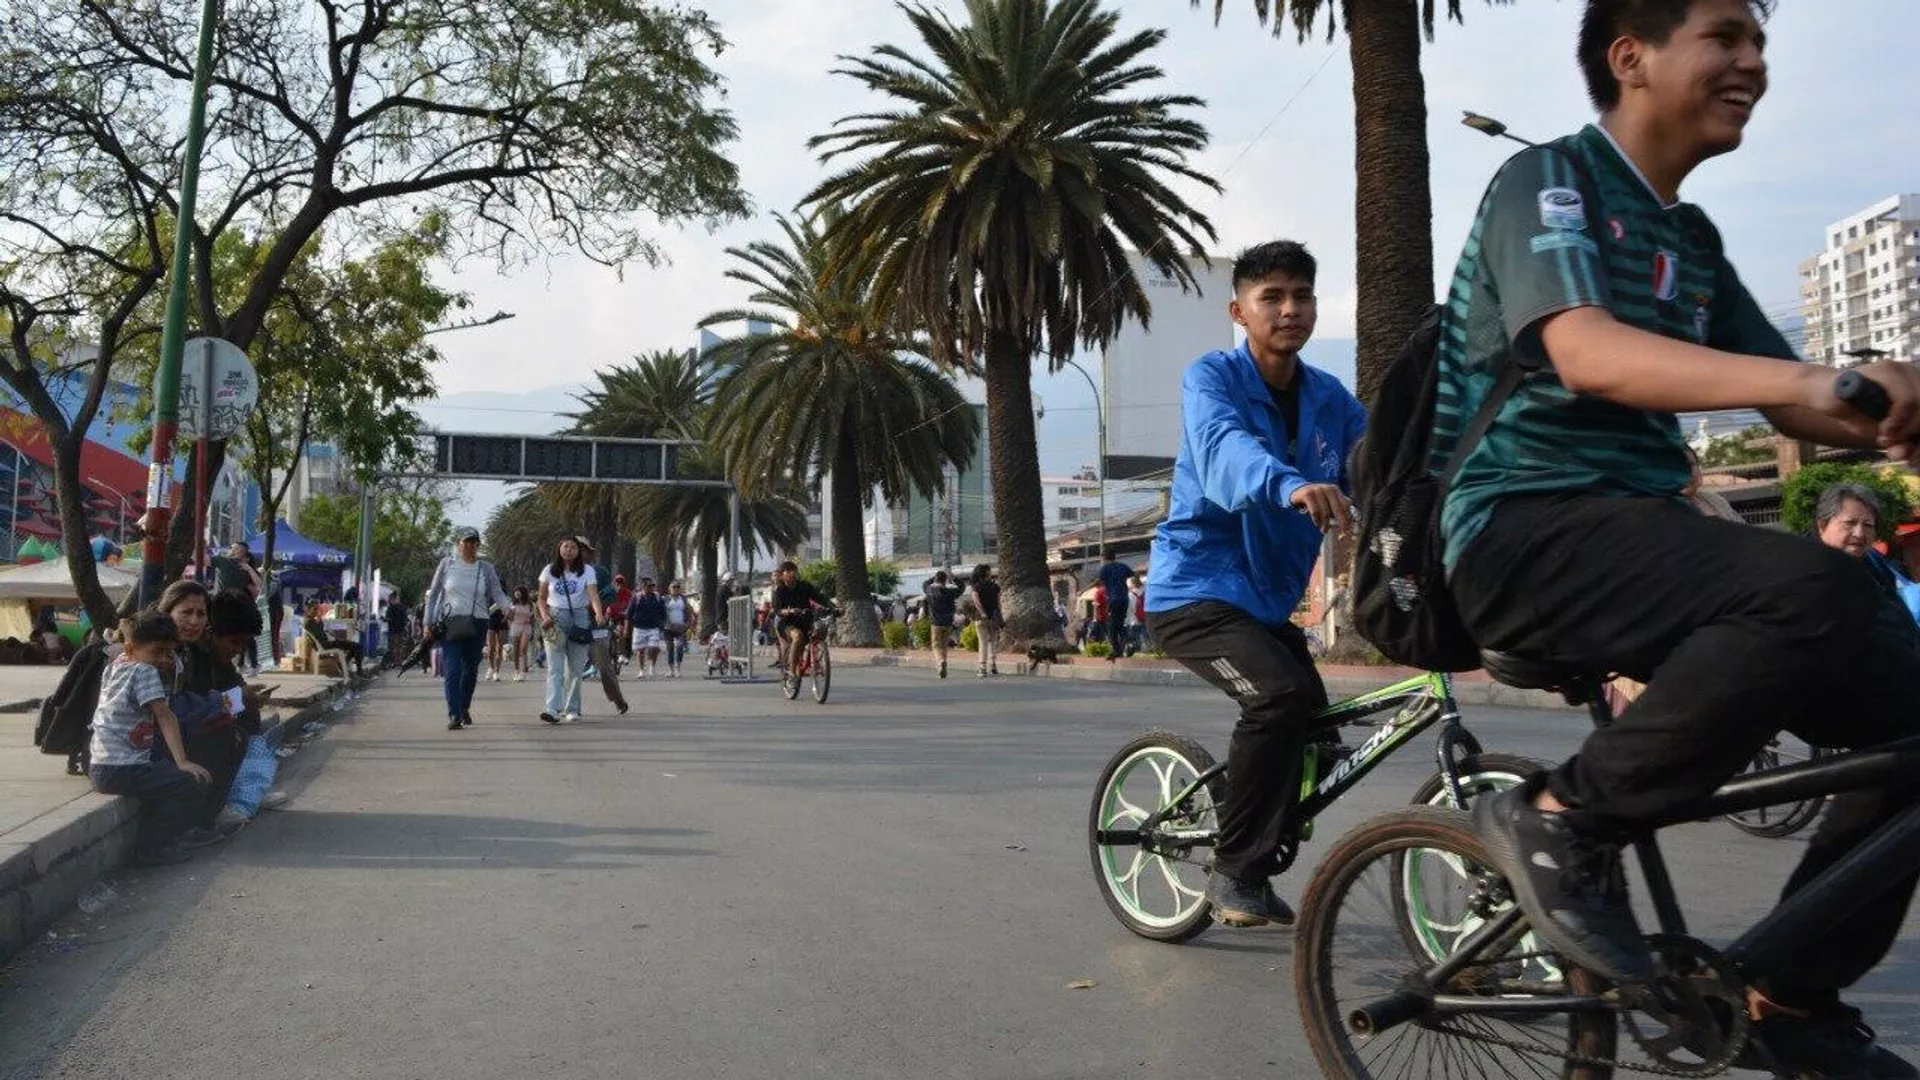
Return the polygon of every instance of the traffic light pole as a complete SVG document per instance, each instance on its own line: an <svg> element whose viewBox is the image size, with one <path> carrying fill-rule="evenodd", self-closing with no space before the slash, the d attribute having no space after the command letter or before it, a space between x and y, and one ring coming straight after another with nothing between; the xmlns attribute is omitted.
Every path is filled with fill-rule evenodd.
<svg viewBox="0 0 1920 1080"><path fill-rule="evenodd" d="M139 600L143 606L157 600L164 581L167 540L172 518L174 444L178 435L179 389L185 338L192 235L216 25L219 17L219 0L202 0L201 21L189 105L188 124L163 330L147 497L148 509Z"/></svg>

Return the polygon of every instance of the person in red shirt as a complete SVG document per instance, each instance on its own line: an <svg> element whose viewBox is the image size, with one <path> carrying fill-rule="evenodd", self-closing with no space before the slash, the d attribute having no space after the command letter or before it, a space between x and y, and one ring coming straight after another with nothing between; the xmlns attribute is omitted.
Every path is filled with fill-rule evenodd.
<svg viewBox="0 0 1920 1080"><path fill-rule="evenodd" d="M614 648L623 659L632 660L631 644L626 615L633 593L624 574L616 574L613 579L615 591L612 608L608 612L612 616L611 639Z"/></svg>

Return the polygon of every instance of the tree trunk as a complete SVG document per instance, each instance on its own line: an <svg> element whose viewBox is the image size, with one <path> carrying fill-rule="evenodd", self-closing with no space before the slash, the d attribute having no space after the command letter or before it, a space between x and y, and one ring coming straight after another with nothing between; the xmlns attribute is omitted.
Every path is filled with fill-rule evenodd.
<svg viewBox="0 0 1920 1080"><path fill-rule="evenodd" d="M84 492L81 482L81 453L86 441L85 428L71 430L54 445L56 498L61 518L61 538L71 580L78 596L94 627L104 632L117 626L116 607L101 586L88 535Z"/></svg>
<svg viewBox="0 0 1920 1080"><path fill-rule="evenodd" d="M1003 583L1002 604L1006 625L1003 647L1023 650L1028 644L1043 641L1064 647L1055 626L1048 576L1040 477L1031 394L1031 351L1004 335L992 337L985 366L989 466L998 541L997 559Z"/></svg>
<svg viewBox="0 0 1920 1080"><path fill-rule="evenodd" d="M721 617L718 582L720 556L718 544L709 543L699 546L699 566L702 582L700 601L699 635L702 641L706 640L718 626Z"/></svg>
<svg viewBox="0 0 1920 1080"><path fill-rule="evenodd" d="M1357 343L1356 379L1359 399L1370 403L1401 345L1434 301L1431 199L1418 5L1409 0L1350 4L1346 6L1356 115Z"/></svg>
<svg viewBox="0 0 1920 1080"><path fill-rule="evenodd" d="M832 529L838 600L847 613L837 636L840 644L856 647L876 647L882 642L870 586L864 541L861 476L855 433L851 425L843 422L839 442L832 464L829 513Z"/></svg>

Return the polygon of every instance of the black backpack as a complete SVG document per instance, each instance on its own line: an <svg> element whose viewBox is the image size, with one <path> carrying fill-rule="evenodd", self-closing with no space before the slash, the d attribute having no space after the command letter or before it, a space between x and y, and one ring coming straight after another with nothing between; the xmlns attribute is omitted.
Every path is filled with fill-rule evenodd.
<svg viewBox="0 0 1920 1080"><path fill-rule="evenodd" d="M1369 416L1367 432L1353 452L1349 473L1361 515L1352 576L1355 630L1394 663L1435 671L1470 671L1480 667L1477 645L1461 623L1445 581L1439 521L1447 485L1520 382L1520 366L1510 364L1482 404L1438 475L1430 469L1430 443L1439 375L1438 351L1444 308L1432 307L1402 348L1380 386Z"/></svg>
<svg viewBox="0 0 1920 1080"><path fill-rule="evenodd" d="M68 756L71 764L87 750L91 719L97 704L105 667L110 658L108 645L93 643L84 646L73 656L55 690L42 700L34 736L35 743L44 754Z"/></svg>
<svg viewBox="0 0 1920 1080"><path fill-rule="evenodd" d="M1527 373L1518 363L1508 363L1436 475L1431 466L1430 444L1440 370L1438 351L1444 320L1444 307L1435 305L1406 341L1379 388L1368 418L1367 433L1353 451L1349 472L1361 519L1352 575L1355 630L1392 662L1425 670L1461 672L1480 668L1479 647L1462 623L1445 580L1440 514L1447 487ZM1564 155L1573 165L1589 214L1602 217L1591 181L1578 157Z"/></svg>

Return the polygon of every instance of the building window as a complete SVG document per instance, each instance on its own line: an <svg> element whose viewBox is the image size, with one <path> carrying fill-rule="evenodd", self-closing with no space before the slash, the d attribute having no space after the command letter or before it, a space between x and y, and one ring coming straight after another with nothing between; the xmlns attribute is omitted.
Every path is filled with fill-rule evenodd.
<svg viewBox="0 0 1920 1080"><path fill-rule="evenodd" d="M1076 522L1080 520L1080 508L1068 506L1058 507L1058 520L1062 522Z"/></svg>

